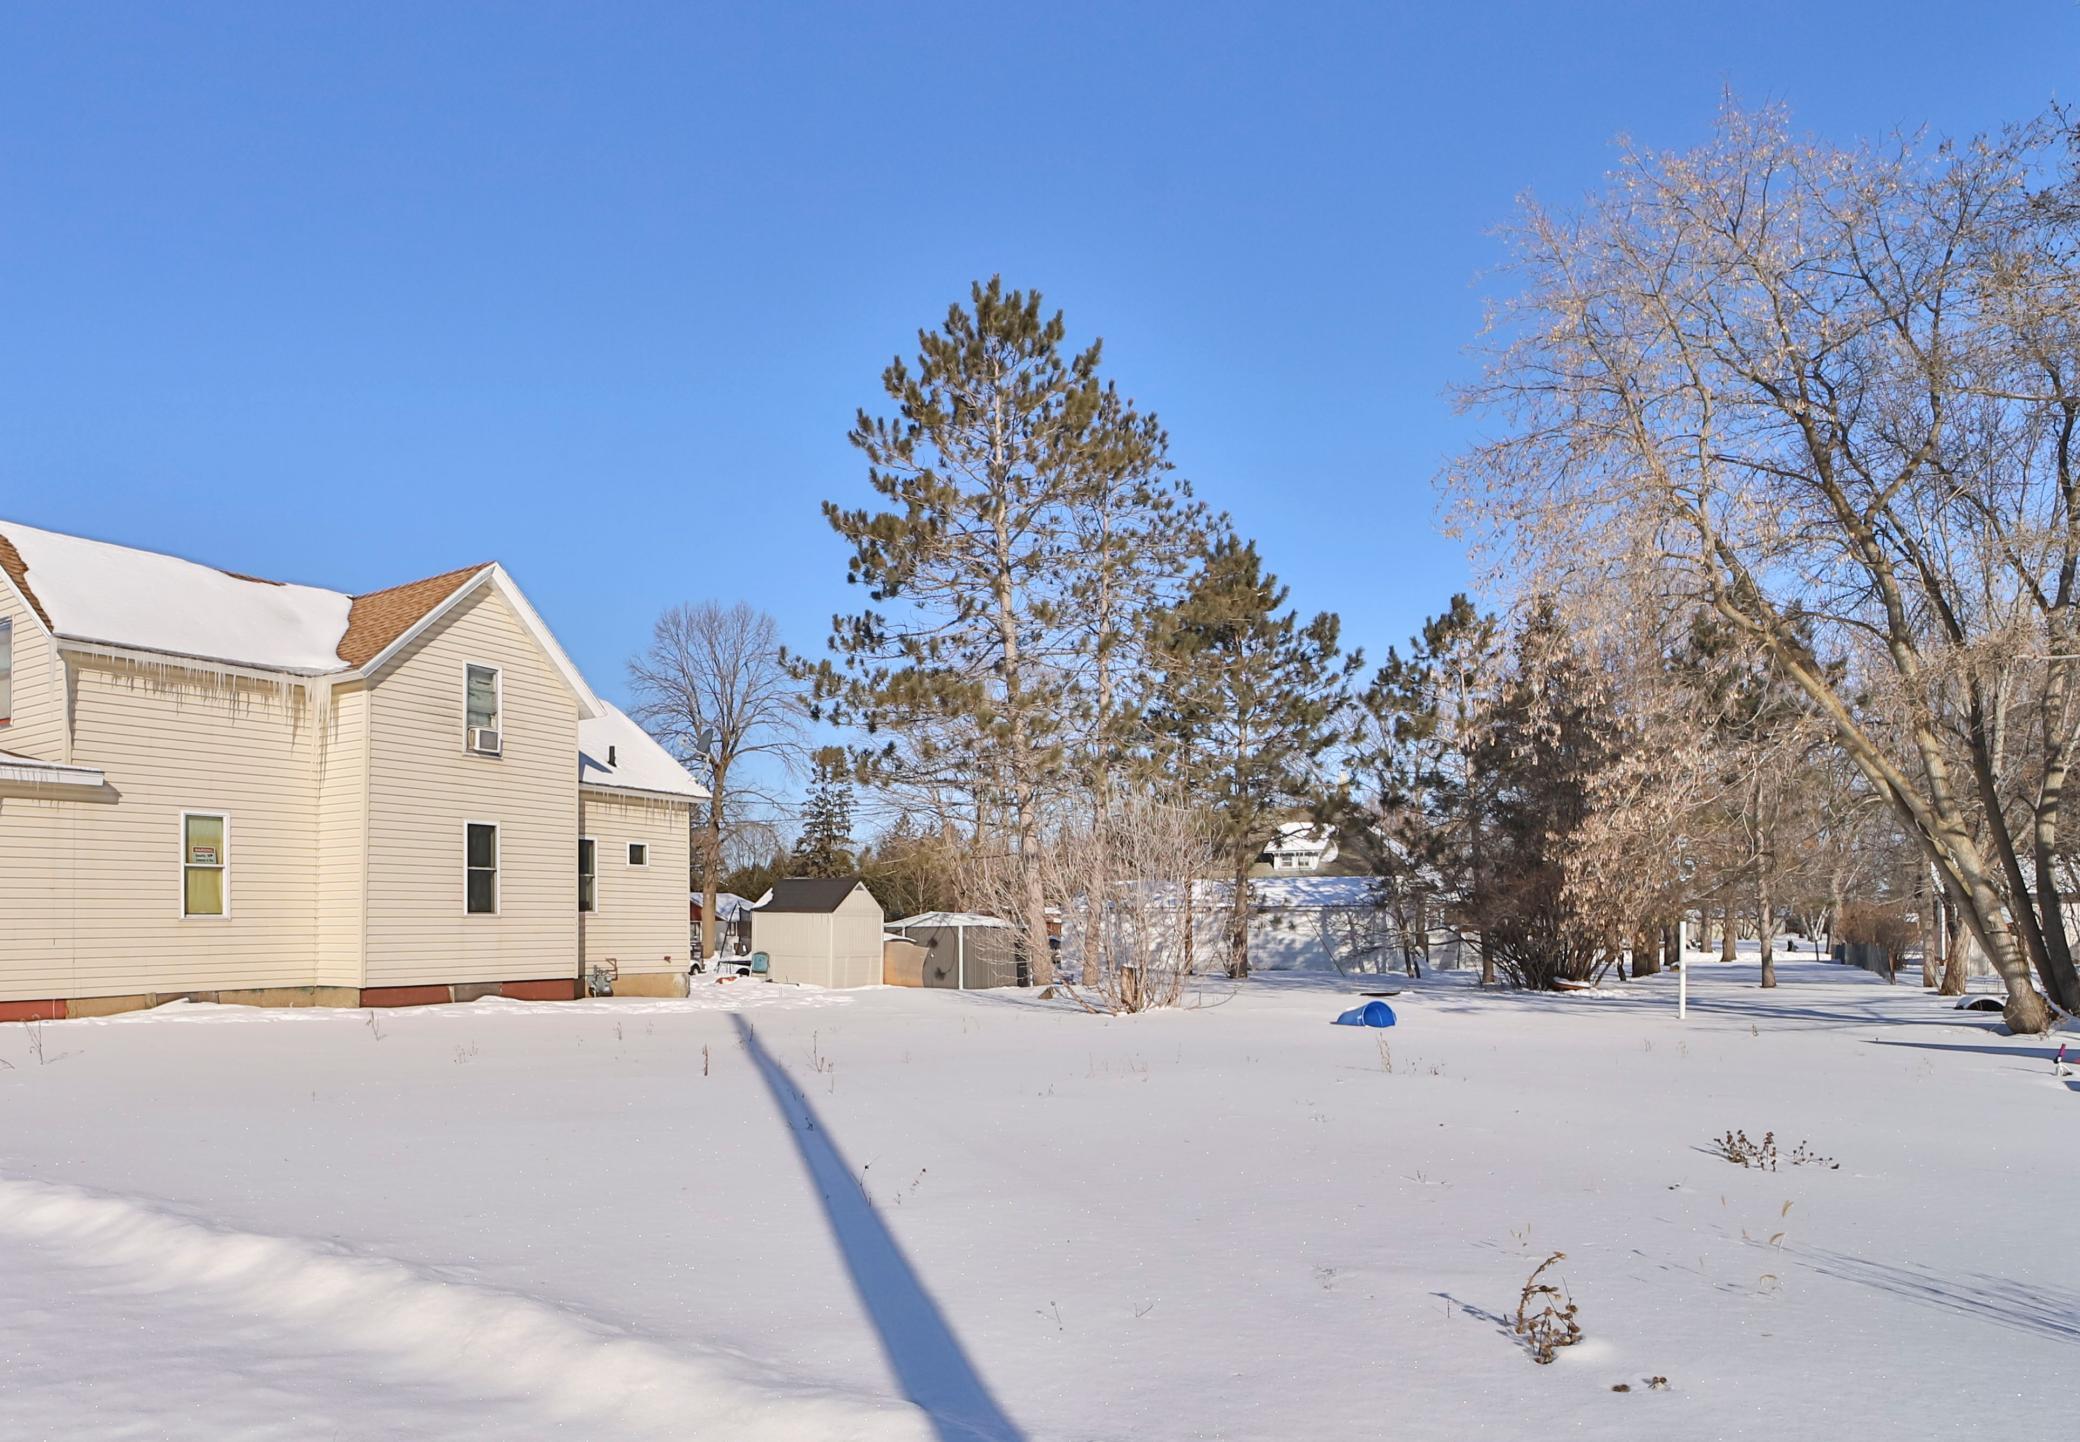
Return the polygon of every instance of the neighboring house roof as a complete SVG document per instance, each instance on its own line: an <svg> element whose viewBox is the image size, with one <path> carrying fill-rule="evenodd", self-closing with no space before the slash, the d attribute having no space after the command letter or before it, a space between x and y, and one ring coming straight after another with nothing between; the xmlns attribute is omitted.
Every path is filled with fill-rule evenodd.
<svg viewBox="0 0 2080 1442"><path fill-rule="evenodd" d="M738 894L726 892L718 892L716 900L716 915L718 920L735 921L746 915L754 908L752 903ZM698 905L703 901L703 892L693 890L689 895L693 904Z"/></svg>
<svg viewBox="0 0 2080 1442"><path fill-rule="evenodd" d="M612 704L601 702L601 715L579 722L579 773L581 785L703 801L711 794L643 728Z"/></svg>
<svg viewBox="0 0 2080 1442"><path fill-rule="evenodd" d="M1315 876L1260 877L1251 881L1251 897L1255 909L1366 909L1380 905L1380 894L1374 878L1363 876Z"/></svg>
<svg viewBox="0 0 2080 1442"><path fill-rule="evenodd" d="M317 587L264 580L149 551L63 534L0 519L0 571L52 635L64 641L311 677L377 670L448 609L485 584L496 586L579 699L581 717L596 716L601 704L547 627L499 565L488 563L357 596Z"/></svg>
<svg viewBox="0 0 2080 1442"><path fill-rule="evenodd" d="M888 923L889 928L897 930L912 928L1006 928L1011 924L1001 919L983 914L943 912L923 913Z"/></svg>
<svg viewBox="0 0 2080 1442"><path fill-rule="evenodd" d="M776 882L766 896L756 904L756 909L768 912L793 913L827 913L836 911L853 892L865 885L858 877L845 878L791 878Z"/></svg>
<svg viewBox="0 0 2080 1442"><path fill-rule="evenodd" d="M1380 905L1375 879L1366 876L1308 876L1254 877L1248 883L1248 897L1251 910L1328 909L1369 909ZM1193 905L1210 909L1221 909L1230 906L1234 885L1228 881L1200 880L1192 883ZM1158 882L1120 882L1121 889L1142 892L1152 897L1157 905L1168 907L1182 905L1181 889L1176 883Z"/></svg>
<svg viewBox="0 0 2080 1442"><path fill-rule="evenodd" d="M1324 824L1305 821L1288 821L1279 824L1277 831L1265 844L1259 853L1260 858L1288 857L1319 866L1336 859L1339 852L1334 828Z"/></svg>

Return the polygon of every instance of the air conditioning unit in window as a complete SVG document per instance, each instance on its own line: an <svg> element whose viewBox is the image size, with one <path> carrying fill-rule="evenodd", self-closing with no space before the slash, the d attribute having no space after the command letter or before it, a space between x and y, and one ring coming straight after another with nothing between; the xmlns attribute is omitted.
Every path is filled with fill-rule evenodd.
<svg viewBox="0 0 2080 1442"><path fill-rule="evenodd" d="M496 728L474 727L469 729L469 749L476 754L492 756L500 755L502 750L502 735Z"/></svg>

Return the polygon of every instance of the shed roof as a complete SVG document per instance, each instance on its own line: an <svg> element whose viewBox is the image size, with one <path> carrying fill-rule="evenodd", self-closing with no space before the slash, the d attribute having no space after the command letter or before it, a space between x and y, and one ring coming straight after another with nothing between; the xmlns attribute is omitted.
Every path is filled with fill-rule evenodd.
<svg viewBox="0 0 2080 1442"><path fill-rule="evenodd" d="M982 914L938 911L922 913L887 924L892 929L920 928L1008 928L1011 924L1003 919Z"/></svg>
<svg viewBox="0 0 2080 1442"><path fill-rule="evenodd" d="M856 890L865 886L860 877L842 878L793 878L777 881L757 906L758 910L781 913L828 913L836 911Z"/></svg>

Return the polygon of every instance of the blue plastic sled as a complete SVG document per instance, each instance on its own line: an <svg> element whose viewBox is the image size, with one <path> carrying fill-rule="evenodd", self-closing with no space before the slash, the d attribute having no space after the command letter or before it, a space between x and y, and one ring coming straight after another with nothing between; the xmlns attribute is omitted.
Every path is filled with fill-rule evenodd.
<svg viewBox="0 0 2080 1442"><path fill-rule="evenodd" d="M1396 1014L1388 1004L1379 1000L1373 1000L1360 1007L1346 1012L1338 1017L1335 1024L1384 1028L1396 1025Z"/></svg>

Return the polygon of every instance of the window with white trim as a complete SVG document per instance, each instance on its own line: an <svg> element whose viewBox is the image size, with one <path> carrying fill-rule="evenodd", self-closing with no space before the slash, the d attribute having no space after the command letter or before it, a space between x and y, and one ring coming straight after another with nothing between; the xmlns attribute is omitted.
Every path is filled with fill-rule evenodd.
<svg viewBox="0 0 2080 1442"><path fill-rule="evenodd" d="M596 910L597 882L596 844L593 838L581 837L579 841L579 865L578 908L581 913L589 913Z"/></svg>
<svg viewBox="0 0 2080 1442"><path fill-rule="evenodd" d="M492 823L468 822L466 828L466 912L473 915L494 915L498 913L499 893L499 827Z"/></svg>
<svg viewBox="0 0 2080 1442"><path fill-rule="evenodd" d="M628 865L632 867L647 867L647 843L629 843L628 848Z"/></svg>
<svg viewBox="0 0 2080 1442"><path fill-rule="evenodd" d="M219 917L228 915L228 816L222 813L183 812L181 820L182 838L182 913L184 917Z"/></svg>
<svg viewBox="0 0 2080 1442"><path fill-rule="evenodd" d="M0 725L6 725L11 721L12 701L12 619L0 618Z"/></svg>
<svg viewBox="0 0 2080 1442"><path fill-rule="evenodd" d="M467 740L473 749L478 731L497 733L501 726L502 676L498 668L469 663L466 669L465 724Z"/></svg>

